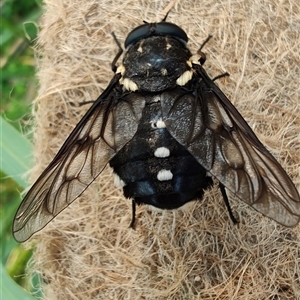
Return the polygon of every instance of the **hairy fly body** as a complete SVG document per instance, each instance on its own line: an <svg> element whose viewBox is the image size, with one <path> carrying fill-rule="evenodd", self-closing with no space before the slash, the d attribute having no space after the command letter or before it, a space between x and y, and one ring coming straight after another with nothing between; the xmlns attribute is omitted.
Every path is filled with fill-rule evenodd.
<svg viewBox="0 0 300 300"><path fill-rule="evenodd" d="M113 65L115 74L107 88L98 98L67 139L53 160L29 191L20 206L16 214L13 227L14 238L21 242L26 240L33 234L41 229L72 202L81 195L109 163L115 173L115 183L123 188L125 197L132 199L134 220L135 204L146 204L165 209L175 209L190 201L202 198L205 190L213 184L213 178L218 181L227 207L229 206L225 188L258 211L284 226L291 227L299 223L300 215L300 197L291 180L279 164L260 142L244 119L203 69L204 55L196 60L187 47L187 34L175 24L164 22L140 25L130 33L125 42L126 51L122 63L118 68ZM121 50L113 62L121 55Z"/></svg>

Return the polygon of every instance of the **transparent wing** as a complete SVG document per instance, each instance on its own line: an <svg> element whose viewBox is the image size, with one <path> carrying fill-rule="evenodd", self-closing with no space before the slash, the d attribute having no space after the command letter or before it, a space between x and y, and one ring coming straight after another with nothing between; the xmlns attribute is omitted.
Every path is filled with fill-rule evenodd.
<svg viewBox="0 0 300 300"><path fill-rule="evenodd" d="M185 146L201 165L215 177L227 188L241 199L258 211L281 224L288 227L296 226L300 219L300 197L292 181L280 165L261 143L243 118L222 92L208 76L201 65L195 66L198 78L197 82L189 89L178 91L179 88L163 94L162 102L163 119L171 135L180 143Z"/></svg>
<svg viewBox="0 0 300 300"><path fill-rule="evenodd" d="M41 229L58 214L83 193L85 189L89 186L102 171L111 158L115 155L117 151L125 145L135 134L145 103L142 99L134 97L127 97L122 94L122 89L118 82L119 76L115 75L109 86L104 92L96 101L81 120L67 139L53 160L37 180L24 198L16 214L13 225L13 233L16 240L22 242L26 240L33 234Z"/></svg>

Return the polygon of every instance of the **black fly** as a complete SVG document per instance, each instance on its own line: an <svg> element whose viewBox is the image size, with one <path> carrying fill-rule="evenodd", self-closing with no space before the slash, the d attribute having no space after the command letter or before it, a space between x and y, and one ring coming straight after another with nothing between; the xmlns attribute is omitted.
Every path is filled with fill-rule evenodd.
<svg viewBox="0 0 300 300"><path fill-rule="evenodd" d="M164 209L175 209L190 201L203 198L203 192L213 184L212 177L219 181L222 194L233 220L225 190L225 187L256 210L286 227L296 226L300 218L300 201L298 192L287 174L261 143L243 118L205 71L202 66L206 57L200 52L200 59L196 60L186 45L188 40L186 33L177 25L164 21L158 23L144 24L134 29L128 36L125 42L126 52L122 63L118 68L114 65L122 53L121 47L113 63L114 76L108 86L91 107L67 139L53 160L31 188L18 209L14 220L13 231L15 239L22 242L41 229L72 202L81 195L102 171L108 162L114 170L116 185L123 187L125 197L133 200L133 223L136 204L147 204Z"/></svg>

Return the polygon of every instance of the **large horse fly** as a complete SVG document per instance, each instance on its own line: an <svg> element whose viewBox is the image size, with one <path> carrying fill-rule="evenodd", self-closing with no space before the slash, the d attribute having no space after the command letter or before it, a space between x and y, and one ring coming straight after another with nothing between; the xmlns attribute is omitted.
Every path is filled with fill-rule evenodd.
<svg viewBox="0 0 300 300"><path fill-rule="evenodd" d="M281 166L260 142L244 119L204 70L205 55L199 50L200 59L194 57L187 47L187 34L175 24L163 21L158 23L148 23L135 28L127 37L125 43L126 52L121 65L117 67L116 63L123 51L117 40L120 49L112 64L115 74L108 86L90 108L69 136L53 160L31 188L23 200L14 218L13 231L15 239L20 242L25 241L42 228L85 191L109 163L115 173L115 184L123 188L125 197L132 199L133 214L131 225L134 226L135 210L136 204L147 204L163 209L176 209L190 201L202 198L205 190L213 185L213 179L217 180L231 218L235 222L228 200L225 189L229 190L239 198L264 215L287 227L294 227L300 220L300 199L299 194L291 180Z"/></svg>

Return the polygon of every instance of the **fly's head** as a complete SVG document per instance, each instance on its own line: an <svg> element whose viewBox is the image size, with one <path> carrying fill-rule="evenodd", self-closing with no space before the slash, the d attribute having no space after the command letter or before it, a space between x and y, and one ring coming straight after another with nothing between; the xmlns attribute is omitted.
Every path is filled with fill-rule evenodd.
<svg viewBox="0 0 300 300"><path fill-rule="evenodd" d="M191 60L192 54L186 45L187 41L187 35L181 28L174 24L165 22L160 22L141 25L132 31L128 36L125 42L125 46L127 51L123 59L123 63L118 69L122 76L120 82L126 90L134 91L159 92L169 88L173 88L177 85L185 85L192 77L193 72Z"/></svg>

